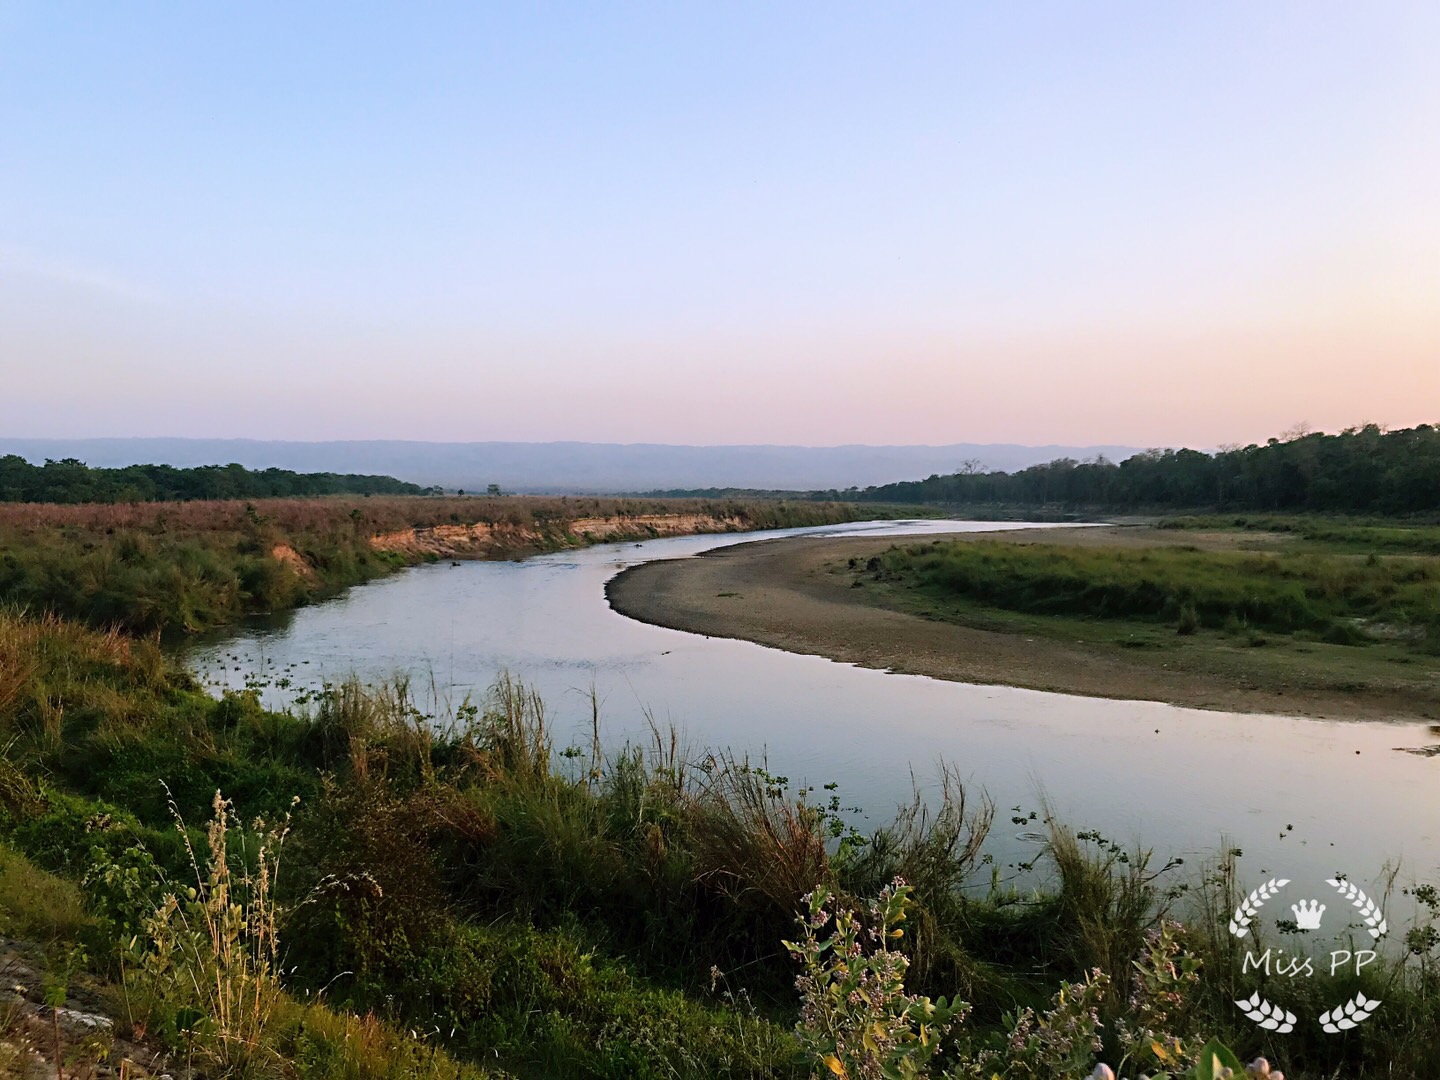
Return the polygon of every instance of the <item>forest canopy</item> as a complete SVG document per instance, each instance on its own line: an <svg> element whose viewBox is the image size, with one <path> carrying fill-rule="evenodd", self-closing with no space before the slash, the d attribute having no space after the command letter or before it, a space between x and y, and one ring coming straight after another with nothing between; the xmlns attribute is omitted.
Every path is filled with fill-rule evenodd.
<svg viewBox="0 0 1440 1080"><path fill-rule="evenodd" d="M1208 453L1187 449L1146 451L1116 464L1103 458L1083 462L1065 458L1011 473L970 469L948 475L833 494L851 500L903 503L991 504L1064 504L1121 508L1212 508L1229 510L1302 511L1367 514L1415 514L1440 512L1440 427L1429 425L1387 431L1374 424L1330 434L1312 433Z"/></svg>
<svg viewBox="0 0 1440 1080"><path fill-rule="evenodd" d="M238 464L178 468L167 465L137 464L119 468L92 468L77 459L48 460L40 467L17 455L0 456L0 502L65 503L111 503L339 495L424 494L430 490L386 476L325 473L301 473L275 468L251 471Z"/></svg>

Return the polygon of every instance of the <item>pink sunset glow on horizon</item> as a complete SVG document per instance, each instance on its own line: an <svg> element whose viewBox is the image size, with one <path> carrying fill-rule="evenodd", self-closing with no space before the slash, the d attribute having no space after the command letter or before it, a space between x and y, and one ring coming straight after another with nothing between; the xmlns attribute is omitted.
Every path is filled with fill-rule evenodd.
<svg viewBox="0 0 1440 1080"><path fill-rule="evenodd" d="M8 134L0 158L0 431L15 437L154 436L836 445L977 442L1215 446L1260 441L1301 424L1326 431L1369 422L1395 427L1440 421L1440 79L1424 45L1440 33L1440 9L1409 5L1081 9L676 9L631 4L601 12L453 8L286 13L296 32L278 37L261 11L87 12L20 3L0 18L0 109Z"/></svg>

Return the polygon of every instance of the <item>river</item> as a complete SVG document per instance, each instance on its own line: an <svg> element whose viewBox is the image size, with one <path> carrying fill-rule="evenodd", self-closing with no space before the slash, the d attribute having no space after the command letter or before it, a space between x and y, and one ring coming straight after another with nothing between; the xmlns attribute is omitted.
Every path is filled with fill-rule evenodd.
<svg viewBox="0 0 1440 1080"><path fill-rule="evenodd" d="M721 747L767 760L769 769L807 786L836 782L844 803L863 807L870 822L885 820L916 780L932 791L939 759L954 765L974 788L986 790L1000 808L991 851L1004 868L1034 857L1037 823L1011 821L1039 810L1042 794L1066 822L1195 866L1228 845L1242 849L1242 882L1278 875L1311 885L1339 873L1370 882L1385 863L1399 861L1405 878L1432 879L1440 862L1440 760L1398 751L1435 742L1425 724L1336 721L1192 710L1159 703L1086 698L997 686L959 684L866 669L728 639L714 639L639 623L609 609L603 584L623 568L645 560L687 557L718 546L788 535L895 535L1018 528L1016 523L919 521L874 523L609 544L506 562L471 561L425 565L355 588L323 603L250 623L187 649L190 668L215 689L260 681L267 703L283 706L297 690L356 675L369 683L407 673L417 686L451 704L482 696L503 670L537 690L547 703L557 746L590 745L591 689L599 699L603 738L611 746L648 739L648 718L679 729L692 752Z"/></svg>

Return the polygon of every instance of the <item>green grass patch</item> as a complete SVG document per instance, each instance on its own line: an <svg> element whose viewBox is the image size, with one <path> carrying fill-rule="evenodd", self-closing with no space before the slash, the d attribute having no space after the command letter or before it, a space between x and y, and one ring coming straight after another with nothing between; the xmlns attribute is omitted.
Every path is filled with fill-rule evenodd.
<svg viewBox="0 0 1440 1080"><path fill-rule="evenodd" d="M897 547L881 556L871 575L911 584L935 596L961 598L1015 613L1167 625L1186 635L1203 628L1247 635L1257 631L1357 646L1384 639L1406 642L1423 651L1440 646L1440 565L1431 559L1396 557L1372 560L1315 553L1263 553L1202 551L1194 548L1088 548L978 541L926 543Z"/></svg>
<svg viewBox="0 0 1440 1080"><path fill-rule="evenodd" d="M90 923L79 888L73 882L43 871L10 846L0 843L0 936L19 938L50 944L77 939Z"/></svg>
<svg viewBox="0 0 1440 1080"><path fill-rule="evenodd" d="M1366 555L1396 554L1440 555L1440 526L1431 522L1407 522L1385 519L1292 515L1236 514L1232 515L1194 515L1166 518L1158 523L1157 528L1171 530L1237 531L1281 534L1294 539L1296 548Z"/></svg>

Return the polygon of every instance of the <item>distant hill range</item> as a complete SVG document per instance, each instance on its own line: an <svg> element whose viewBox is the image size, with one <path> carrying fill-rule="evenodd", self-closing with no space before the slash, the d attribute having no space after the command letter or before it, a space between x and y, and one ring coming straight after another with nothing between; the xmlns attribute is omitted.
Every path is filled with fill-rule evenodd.
<svg viewBox="0 0 1440 1080"><path fill-rule="evenodd" d="M963 471L970 462L984 470L1012 471L1062 458L1119 460L1137 452L1134 447L988 444L805 447L772 445L682 446L656 444L367 441L294 442L229 439L142 438L29 439L0 437L0 454L17 454L37 464L50 459L75 458L95 467L115 467L141 463L182 467L237 463L252 469L281 468L295 471L379 474L418 484L483 491L492 482L512 492L596 494L670 489L731 488L807 491L871 486Z"/></svg>

